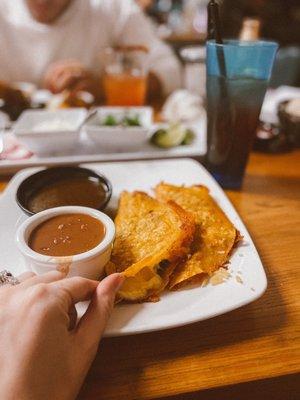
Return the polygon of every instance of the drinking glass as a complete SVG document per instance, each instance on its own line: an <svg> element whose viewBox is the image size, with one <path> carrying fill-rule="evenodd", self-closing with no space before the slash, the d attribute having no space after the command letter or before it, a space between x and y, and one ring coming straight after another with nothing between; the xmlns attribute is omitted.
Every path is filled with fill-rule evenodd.
<svg viewBox="0 0 300 400"><path fill-rule="evenodd" d="M278 45L274 42L264 41L249 42L234 40L224 41L224 44L217 44L213 39L207 42L207 117L207 145L206 166L218 182L225 188L237 189L241 187L248 158L255 135L261 108L267 87Z"/></svg>
<svg viewBox="0 0 300 400"><path fill-rule="evenodd" d="M122 46L124 47L111 48L105 49L104 60L104 74L103 83L106 100L106 104L112 106L140 106L144 105L146 96L148 67L147 58L148 50L143 46Z"/></svg>

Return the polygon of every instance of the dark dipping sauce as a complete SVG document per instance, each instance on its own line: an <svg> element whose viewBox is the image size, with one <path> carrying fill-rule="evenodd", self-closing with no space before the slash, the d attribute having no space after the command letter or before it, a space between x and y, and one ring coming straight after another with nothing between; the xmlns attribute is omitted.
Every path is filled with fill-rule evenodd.
<svg viewBox="0 0 300 400"><path fill-rule="evenodd" d="M96 180L78 177L73 178L63 179L43 187L38 190L29 198L27 206L31 212L36 213L50 208L69 205L84 206L94 208L98 208L105 200L107 193L103 185Z"/></svg>
<svg viewBox="0 0 300 400"><path fill-rule="evenodd" d="M36 252L44 255L61 257L66 256L71 256L83 253L92 249L102 242L105 235L105 226L97 219L85 214L63 214L51 218L43 222L33 230L29 238L28 244L30 248Z"/></svg>

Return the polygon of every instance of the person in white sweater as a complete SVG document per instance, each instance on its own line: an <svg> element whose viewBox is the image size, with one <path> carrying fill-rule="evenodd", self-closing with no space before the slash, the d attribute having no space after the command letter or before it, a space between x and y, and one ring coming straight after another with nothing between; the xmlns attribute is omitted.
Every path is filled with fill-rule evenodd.
<svg viewBox="0 0 300 400"><path fill-rule="evenodd" d="M96 92L101 96L98 80L103 70L100 54L104 47L113 46L144 45L149 49L149 68L150 72L149 83L150 94L155 95L163 94L167 95L180 86L181 81L180 64L170 48L158 38L151 24L134 0L0 0L0 80L8 82L24 81L31 82L49 89L54 93L58 93L71 86Z"/></svg>

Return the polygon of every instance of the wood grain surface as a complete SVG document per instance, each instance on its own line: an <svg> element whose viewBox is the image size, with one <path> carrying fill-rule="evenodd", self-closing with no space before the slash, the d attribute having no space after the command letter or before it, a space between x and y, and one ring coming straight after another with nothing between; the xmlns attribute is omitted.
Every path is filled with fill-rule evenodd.
<svg viewBox="0 0 300 400"><path fill-rule="evenodd" d="M263 398L272 391L278 395L270 398L294 399L298 398L299 380L295 374L300 372L300 264L300 152L296 151L285 155L272 155L252 154L243 188L240 192L228 192L229 197L244 221L260 253L268 278L268 289L262 298L247 306L216 318L180 328L159 332L126 337L103 339L97 356L78 399L83 400L108 400L161 399L172 395L176 399L243 399L241 392L230 392L222 387L244 388L248 400L252 392L256 399ZM261 391L263 381L269 392ZM0 185L3 190L6 184L4 179ZM280 397L280 390L286 395Z"/></svg>

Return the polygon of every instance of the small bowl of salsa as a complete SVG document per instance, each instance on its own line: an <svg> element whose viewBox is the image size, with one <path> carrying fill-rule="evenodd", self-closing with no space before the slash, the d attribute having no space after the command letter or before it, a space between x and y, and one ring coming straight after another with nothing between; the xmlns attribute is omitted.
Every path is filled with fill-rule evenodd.
<svg viewBox="0 0 300 400"><path fill-rule="evenodd" d="M42 274L54 270L65 272L67 276L80 276L91 279L99 279L103 274L105 265L109 261L115 235L115 227L113 222L107 215L100 211L91 208L74 206L64 206L41 211L24 221L17 231L16 238L16 242L19 250L24 257L28 268L38 274Z"/></svg>
<svg viewBox="0 0 300 400"><path fill-rule="evenodd" d="M26 178L19 186L16 195L16 200L21 209L28 215L33 215L47 209L63 206L80 206L93 208L99 210L103 210L110 200L112 193L112 186L110 182L106 177L86 168L66 166L68 167L55 167L42 170Z"/></svg>

